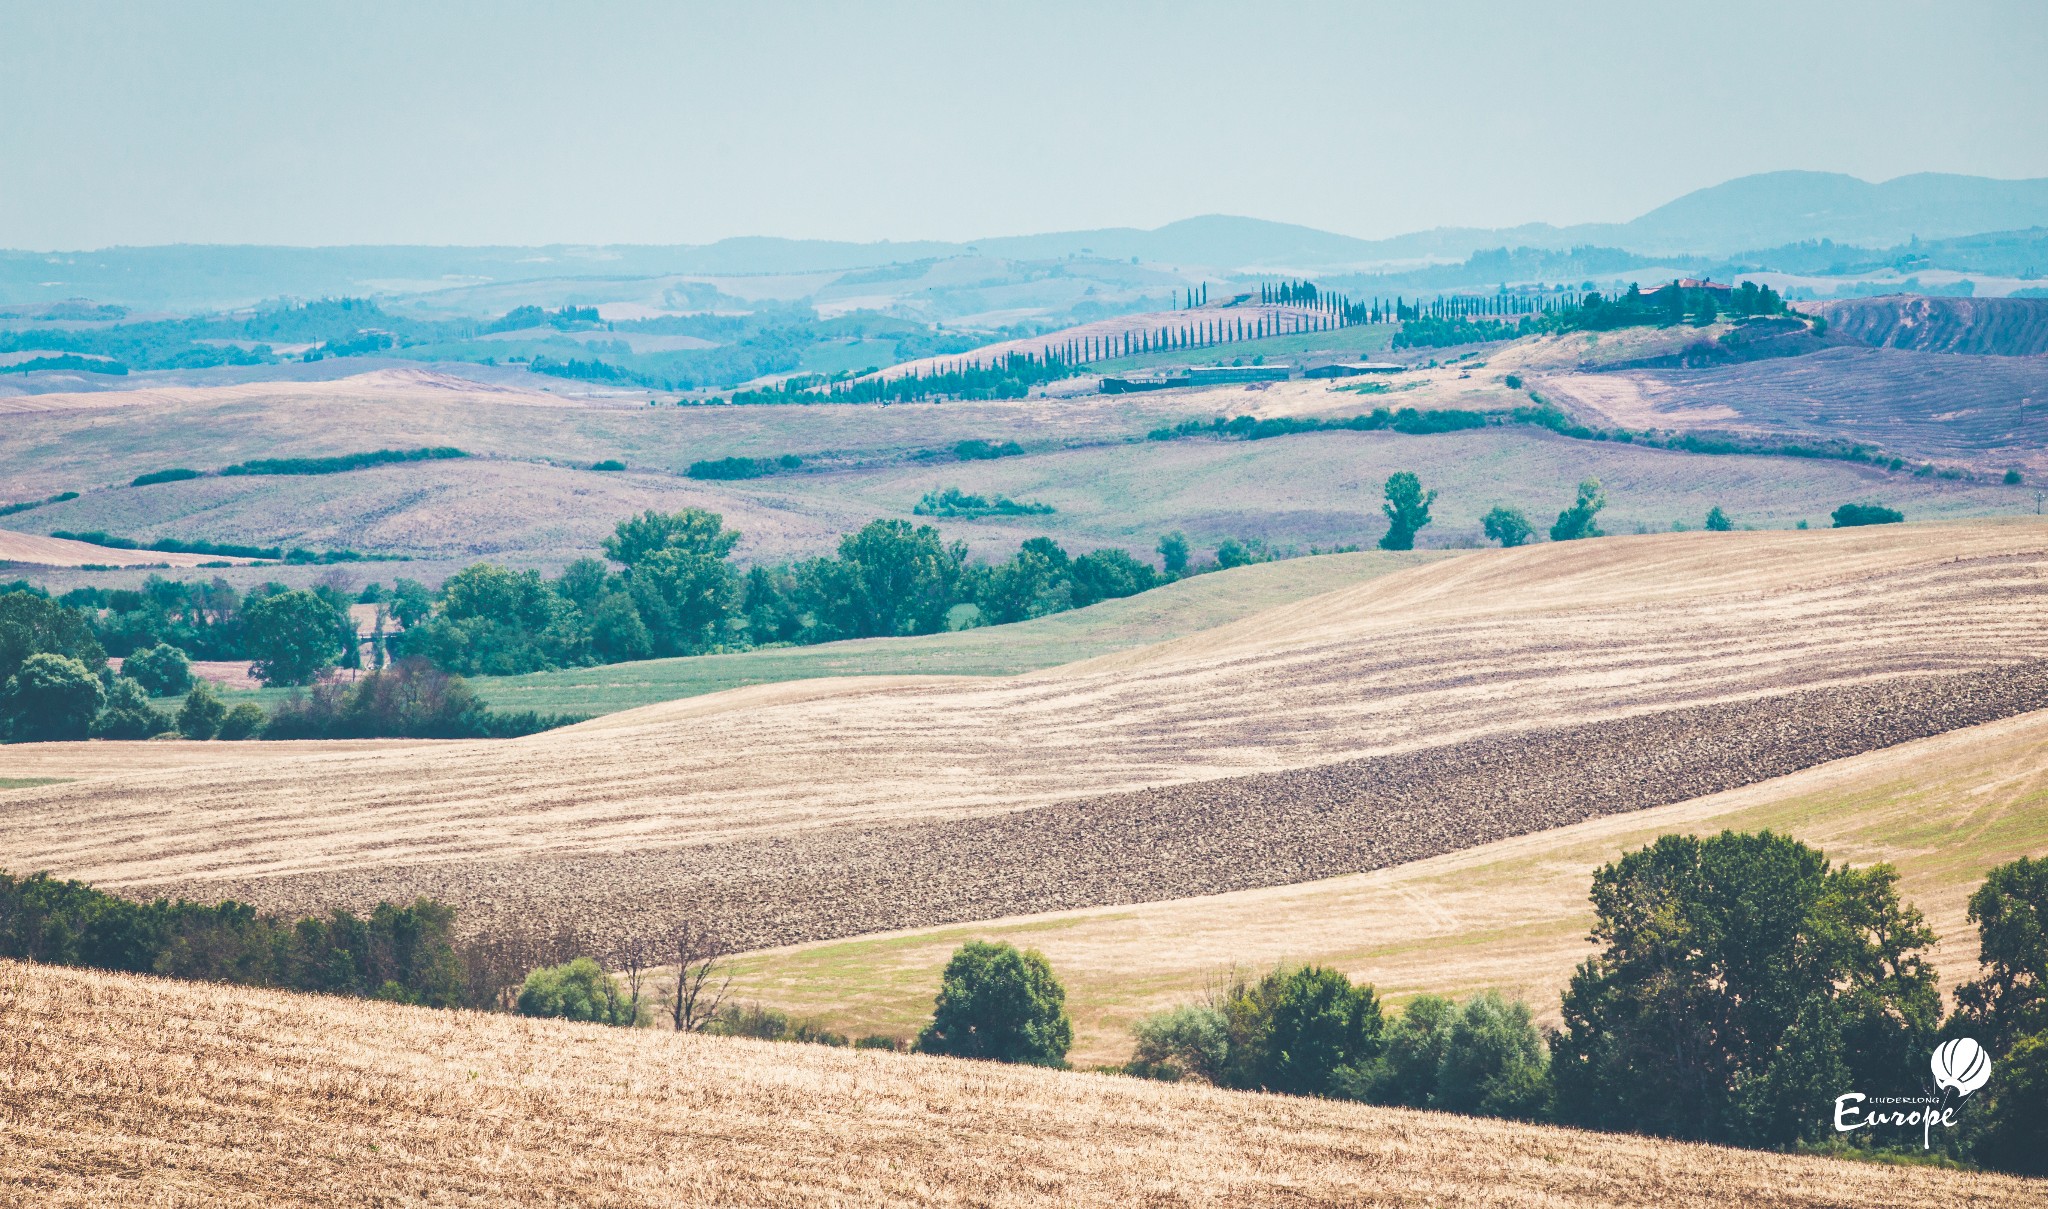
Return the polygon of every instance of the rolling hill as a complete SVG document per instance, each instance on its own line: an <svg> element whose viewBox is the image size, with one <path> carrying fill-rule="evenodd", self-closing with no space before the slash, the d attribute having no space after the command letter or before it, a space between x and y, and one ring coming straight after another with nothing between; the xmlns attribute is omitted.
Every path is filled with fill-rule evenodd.
<svg viewBox="0 0 2048 1209"><path fill-rule="evenodd" d="M478 926L539 911L611 936L715 898L731 934L758 945L1283 884L1392 865L1593 817L1683 801L1955 728L2048 707L2048 671L2032 661L2048 631L2048 601L2039 590L2048 530L2033 521L1827 531L1671 534L1473 553L1406 570L1188 637L1017 678L861 677L753 687L634 710L529 739L245 759L228 750L213 769L110 776L12 792L0 804L0 868L46 868L113 887L233 895L273 906L319 906L430 893L459 905Z"/></svg>
<svg viewBox="0 0 2048 1209"><path fill-rule="evenodd" d="M0 963L0 1010L9 1042L0 1048L0 1188L21 1203L76 1207L139 1199L146 1172L150 1199L224 1206L304 1206L429 1200L514 1206L719 1204L1250 1205L1701 1206L2015 1207L2039 1202L2036 1181L1764 1153L1326 1101L963 1061L602 1027L221 987Z"/></svg>

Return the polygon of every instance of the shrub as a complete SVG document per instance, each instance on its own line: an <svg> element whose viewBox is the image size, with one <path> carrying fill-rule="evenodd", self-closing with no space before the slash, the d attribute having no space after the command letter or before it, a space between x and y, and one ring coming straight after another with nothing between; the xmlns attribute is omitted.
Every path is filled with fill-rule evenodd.
<svg viewBox="0 0 2048 1209"><path fill-rule="evenodd" d="M105 690L105 704L103 710L93 722L90 731L93 737L113 739L134 740L146 739L174 728L174 724L169 715L151 706L149 698L139 684L125 677L113 679L111 686Z"/></svg>
<svg viewBox="0 0 2048 1209"><path fill-rule="evenodd" d="M1604 508L1606 501L1598 480L1586 480L1579 485L1576 499L1573 505L1561 513L1549 532L1552 541L1563 541L1604 536L1595 522L1596 514Z"/></svg>
<svg viewBox="0 0 2048 1209"><path fill-rule="evenodd" d="M2006 471L2003 476L2002 482L2006 485L2020 485L2023 480L2022 472L2014 468Z"/></svg>
<svg viewBox="0 0 2048 1209"><path fill-rule="evenodd" d="M1723 510L1718 505L1711 508L1705 519L1704 528L1708 531L1723 532L1732 530L1732 523Z"/></svg>
<svg viewBox="0 0 2048 1209"><path fill-rule="evenodd" d="M1385 1030L1382 1052L1363 1081L1352 1089L1357 1098L1416 1108L1429 1108L1436 1095L1439 1073L1457 1011L1456 1001L1444 997L1424 994L1411 1001Z"/></svg>
<svg viewBox="0 0 2048 1209"><path fill-rule="evenodd" d="M885 1050L899 1053L908 1048L905 1042L897 1037L875 1034L861 1036L853 1042L853 1049Z"/></svg>
<svg viewBox="0 0 2048 1209"><path fill-rule="evenodd" d="M615 459L605 459L593 463L590 468L593 471L609 472L622 471L627 468L625 462Z"/></svg>
<svg viewBox="0 0 2048 1209"><path fill-rule="evenodd" d="M74 740L86 738L105 696L100 681L80 661L61 655L44 652L28 655L0 689L0 723L8 738L18 741Z"/></svg>
<svg viewBox="0 0 2048 1209"><path fill-rule="evenodd" d="M210 740L220 731L228 711L208 683L202 680L195 684L187 696L177 716L176 728L183 737L193 740Z"/></svg>
<svg viewBox="0 0 2048 1209"><path fill-rule="evenodd" d="M191 686L190 663L184 651L166 643L159 643L147 649L138 651L123 660L122 675L135 681L152 697L174 696L185 692Z"/></svg>
<svg viewBox="0 0 2048 1209"><path fill-rule="evenodd" d="M843 1034L826 1029L810 1020L794 1019L784 1012L756 1004L743 1005L727 1004L722 1006L703 1030L709 1034L771 1041L823 1045L843 1048L849 1046L849 1039ZM888 1048L894 1048L893 1040L885 1039Z"/></svg>
<svg viewBox="0 0 2048 1209"><path fill-rule="evenodd" d="M1504 506L1495 506L1483 517L1482 528L1487 537L1500 543L1503 548L1514 547L1527 543L1534 535L1534 531L1522 510Z"/></svg>
<svg viewBox="0 0 2048 1209"><path fill-rule="evenodd" d="M1513 374L1509 374L1504 377L1504 382L1507 387L1512 390L1520 390L1523 386L1523 381L1519 375Z"/></svg>
<svg viewBox="0 0 2048 1209"><path fill-rule="evenodd" d="M994 443L981 439L970 439L959 442L955 447L955 455L961 460L990 460L1023 455L1024 451L1020 444L1014 441Z"/></svg>
<svg viewBox="0 0 2048 1209"><path fill-rule="evenodd" d="M252 703L243 703L237 705L223 717L213 737L221 740L236 741L258 737L265 727L268 719L263 709Z"/></svg>
<svg viewBox="0 0 2048 1209"><path fill-rule="evenodd" d="M1133 1027L1137 1046L1125 1072L1141 1077L1170 1081L1191 1078L1214 1084L1222 1084L1229 1056L1229 1025L1221 1012L1212 1007L1187 1005L1149 1016Z"/></svg>
<svg viewBox="0 0 2048 1209"><path fill-rule="evenodd" d="M925 1053L1053 1066L1063 1065L1073 1034L1064 1003L1065 993L1044 956L1036 951L1021 952L1009 943L970 942L956 951L945 968L932 1019L917 1037L916 1048Z"/></svg>
<svg viewBox="0 0 2048 1209"><path fill-rule="evenodd" d="M1904 520L1903 514L1896 510L1878 505L1844 504L1836 509L1832 515L1833 527L1839 528L1900 523Z"/></svg>
<svg viewBox="0 0 2048 1209"><path fill-rule="evenodd" d="M689 478L701 480L737 480L766 476L779 470L793 470L801 465L802 460L791 455L783 455L778 458L757 458L729 456L721 459L693 462L685 472Z"/></svg>
<svg viewBox="0 0 2048 1209"><path fill-rule="evenodd" d="M195 479L200 476L198 471L185 468L173 468L137 476L131 482L132 487Z"/></svg>
<svg viewBox="0 0 2048 1209"><path fill-rule="evenodd" d="M1431 1106L1474 1115L1532 1119L1544 1114L1549 1096L1546 1048L1525 1003L1507 1001L1491 990L1471 998L1450 1024L1438 1072Z"/></svg>
<svg viewBox="0 0 2048 1209"><path fill-rule="evenodd" d="M535 1017L550 1017L620 1026L637 1024L637 1008L614 979L594 960L588 957L578 957L565 964L533 970L527 977L518 996L516 1008L520 1015Z"/></svg>

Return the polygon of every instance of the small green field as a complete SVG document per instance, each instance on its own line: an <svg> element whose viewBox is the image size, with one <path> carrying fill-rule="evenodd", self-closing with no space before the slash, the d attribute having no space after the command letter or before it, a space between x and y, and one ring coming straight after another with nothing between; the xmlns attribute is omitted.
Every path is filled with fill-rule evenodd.
<svg viewBox="0 0 2048 1209"><path fill-rule="evenodd" d="M1088 364L1088 371L1114 373L1171 366L1227 365L1240 361L1248 364L1257 356L1273 363L1310 355L1383 353L1390 348L1397 324L1365 324L1325 331L1277 336L1192 349L1167 350Z"/></svg>
<svg viewBox="0 0 2048 1209"><path fill-rule="evenodd" d="M496 710L595 715L745 686L809 678L872 675L1014 675L1175 638L1445 556L1442 552L1328 554L1259 564L1194 577L1140 595L1018 623L918 637L854 640L807 647L769 648L738 653L645 661L473 681L480 695Z"/></svg>
<svg viewBox="0 0 2048 1209"><path fill-rule="evenodd" d="M73 778L39 777L28 777L14 778L0 777L0 791L36 787L67 782Z"/></svg>

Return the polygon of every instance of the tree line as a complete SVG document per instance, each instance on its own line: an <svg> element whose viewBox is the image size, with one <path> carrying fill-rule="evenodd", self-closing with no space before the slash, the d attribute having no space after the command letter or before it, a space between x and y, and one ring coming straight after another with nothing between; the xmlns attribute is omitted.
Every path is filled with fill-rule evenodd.
<svg viewBox="0 0 2048 1209"><path fill-rule="evenodd" d="M1591 290L1575 299L1544 300L1534 313L1521 314L1518 319L1477 317L1497 312L1444 299L1406 318L1393 340L1395 348L1432 348L1576 331L1602 331L1634 326L1708 326L1723 317L1746 318L1792 314L1780 295L1768 286L1746 280L1730 291L1685 287L1675 280L1645 294L1634 282L1613 297ZM1816 318L1805 321L1818 327L1823 321Z"/></svg>

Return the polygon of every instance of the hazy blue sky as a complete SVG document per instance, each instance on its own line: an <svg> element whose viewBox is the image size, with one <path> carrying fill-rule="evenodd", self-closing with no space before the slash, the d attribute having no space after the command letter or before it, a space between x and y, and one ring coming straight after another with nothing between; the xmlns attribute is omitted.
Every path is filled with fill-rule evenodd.
<svg viewBox="0 0 2048 1209"><path fill-rule="evenodd" d="M1242 213L1373 237L1433 226L1625 220L1691 189L1754 171L1804 167L1882 179L1919 170L2048 177L2048 3L1761 3L1071 4L773 4L94 3L0 0L0 246L39 249L170 242L372 243L701 242L739 233L842 238L955 238L1110 225L1150 226L1201 213Z"/></svg>

